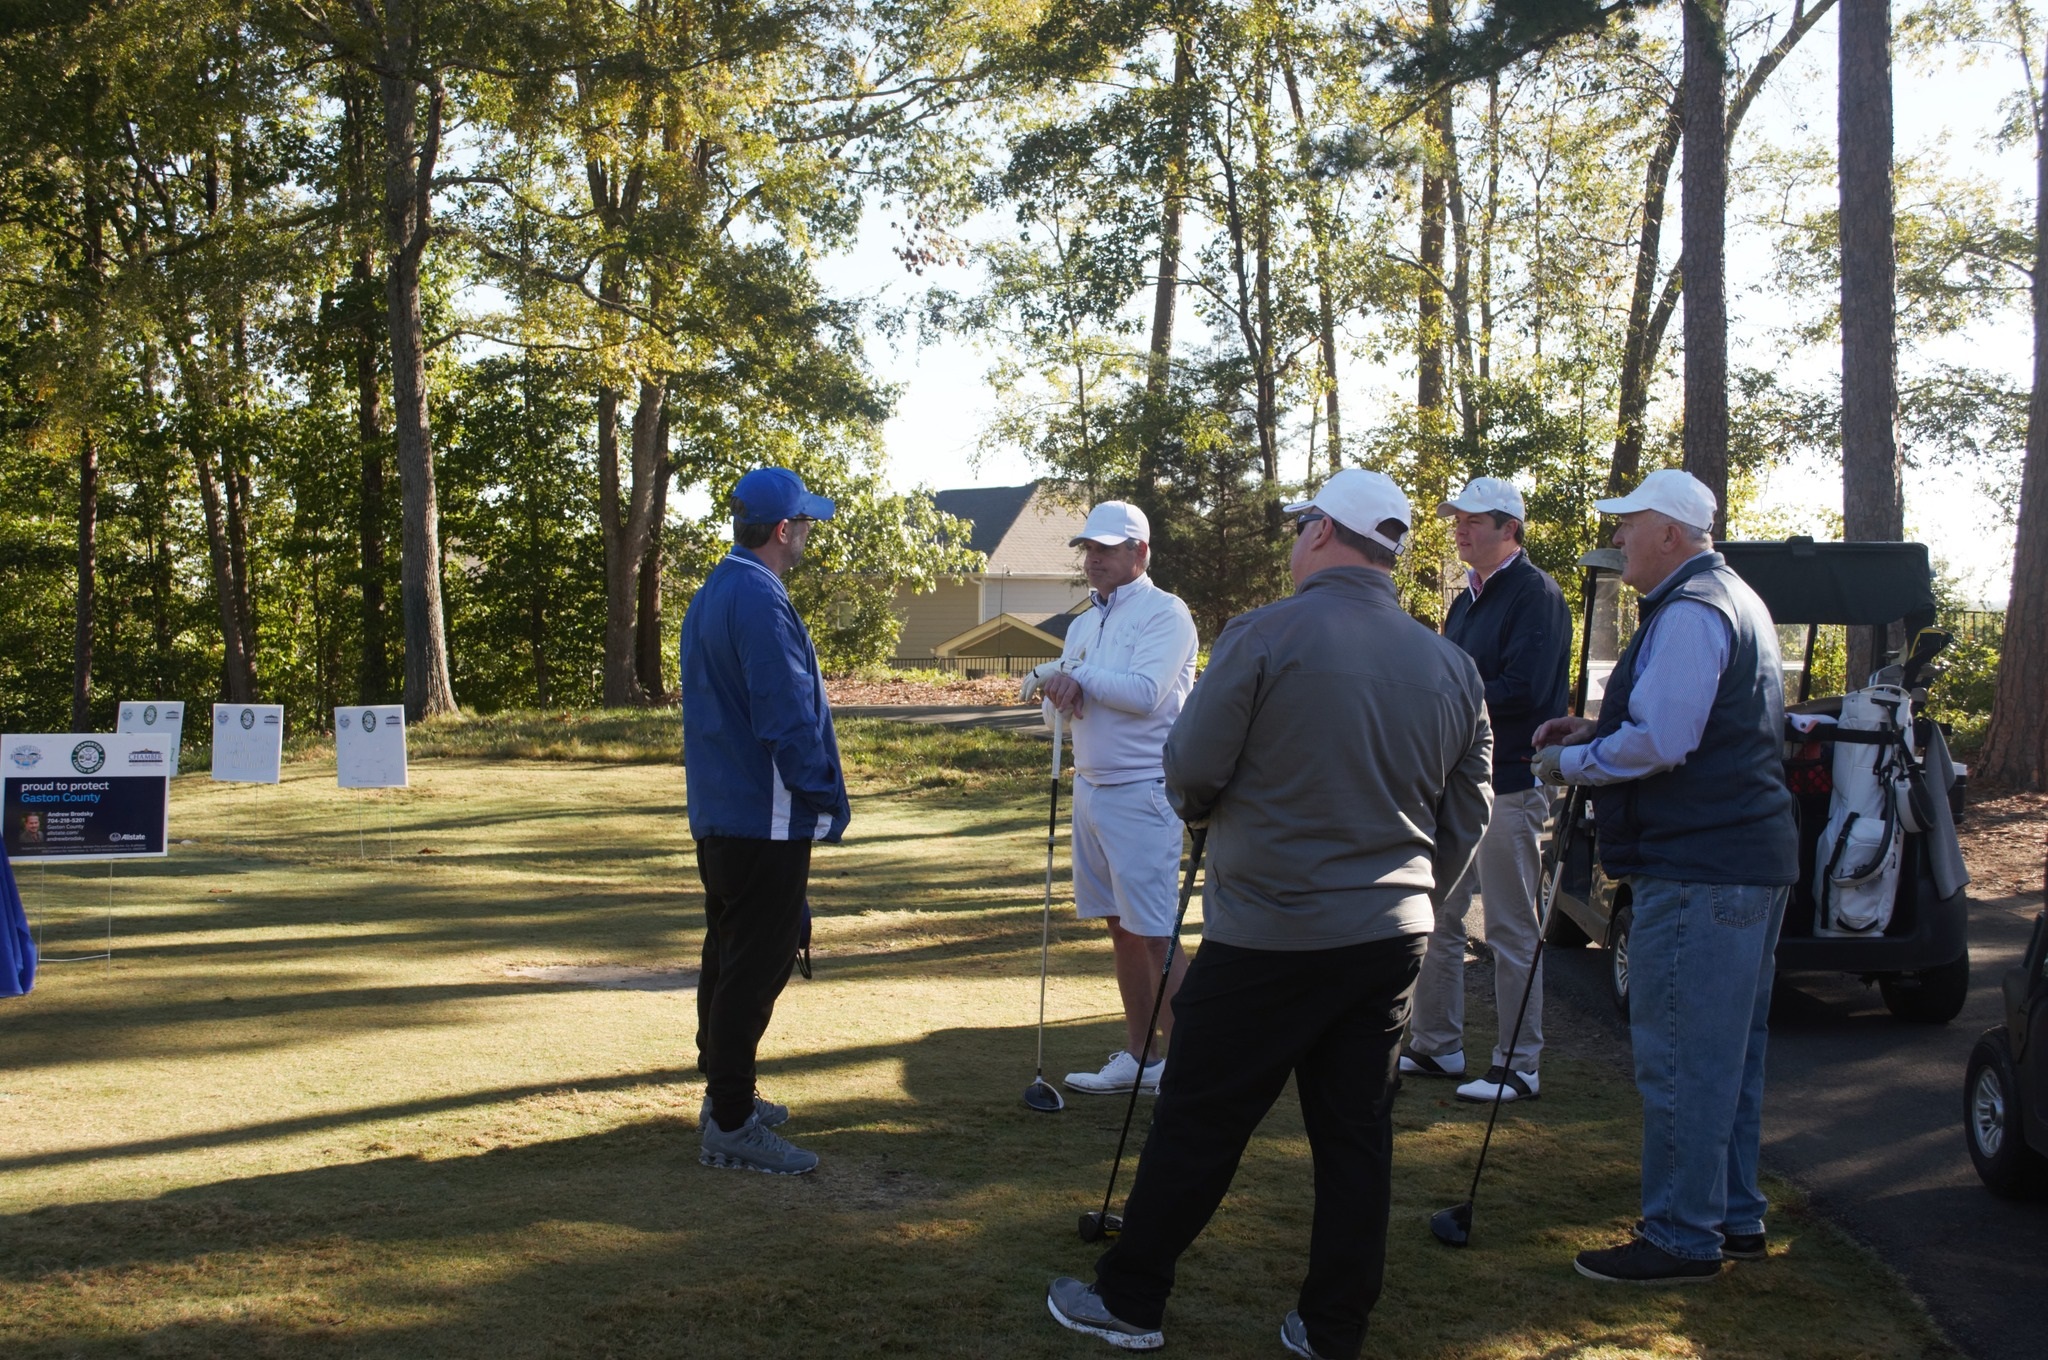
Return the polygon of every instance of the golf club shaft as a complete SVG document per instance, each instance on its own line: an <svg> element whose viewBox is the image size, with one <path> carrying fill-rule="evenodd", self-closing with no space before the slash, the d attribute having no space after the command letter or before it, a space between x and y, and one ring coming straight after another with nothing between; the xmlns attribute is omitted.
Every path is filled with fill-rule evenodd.
<svg viewBox="0 0 2048 1360"><path fill-rule="evenodd" d="M1055 707L1052 724L1052 760L1050 786L1050 802L1046 848L1045 892L1042 922L1041 965L1036 1074L1043 1079L1043 1048L1049 957L1049 929L1059 797L1059 783L1061 760L1062 714Z"/></svg>
<svg viewBox="0 0 2048 1360"><path fill-rule="evenodd" d="M1574 788L1568 792L1550 847L1552 861L1545 876L1544 894L1539 909L1538 936L1505 1055L1505 1067L1511 1072L1534 983L1540 969L1550 913L1554 908L1564 868L1564 842L1576 817L1582 795L1580 789ZM1468 1196L1468 1205L1474 1201L1506 1087L1505 1075L1492 1101L1487 1127Z"/></svg>
<svg viewBox="0 0 2048 1360"><path fill-rule="evenodd" d="M1176 949L1205 848L1207 828L1203 826L1193 829L1188 867L1184 879L1172 933L1168 938L1166 956L1141 1052L1137 1057L1137 1068L1104 1199L1102 1213L1106 1221L1141 1086L1152 1038L1172 969Z"/></svg>

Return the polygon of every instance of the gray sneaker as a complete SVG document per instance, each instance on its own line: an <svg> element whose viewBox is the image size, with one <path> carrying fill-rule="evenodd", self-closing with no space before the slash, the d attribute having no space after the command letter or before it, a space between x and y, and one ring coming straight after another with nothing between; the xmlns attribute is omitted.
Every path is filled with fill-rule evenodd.
<svg viewBox="0 0 2048 1360"><path fill-rule="evenodd" d="M1163 1332L1156 1328L1148 1329L1115 1317L1102 1301L1094 1286L1070 1277L1058 1277L1051 1282L1047 1298L1048 1309L1057 1322L1072 1330L1097 1337L1118 1348L1129 1350L1154 1350L1164 1345Z"/></svg>
<svg viewBox="0 0 2048 1360"><path fill-rule="evenodd" d="M789 1107L766 1100L757 1094L753 1097L753 1109L755 1117L766 1127L776 1127L786 1122L789 1116ZM708 1094L704 1099L700 1109L700 1129L708 1128L712 1121L712 1103Z"/></svg>
<svg viewBox="0 0 2048 1360"><path fill-rule="evenodd" d="M1305 1324L1297 1311L1291 1311L1284 1317L1280 1338L1287 1351L1306 1360L1324 1360L1308 1340Z"/></svg>
<svg viewBox="0 0 2048 1360"><path fill-rule="evenodd" d="M707 1121L702 1132L700 1163L712 1167L747 1170L779 1175L803 1175L815 1170L820 1160L816 1154L796 1147L764 1125L759 1115L755 1113L738 1130L724 1131L713 1121Z"/></svg>

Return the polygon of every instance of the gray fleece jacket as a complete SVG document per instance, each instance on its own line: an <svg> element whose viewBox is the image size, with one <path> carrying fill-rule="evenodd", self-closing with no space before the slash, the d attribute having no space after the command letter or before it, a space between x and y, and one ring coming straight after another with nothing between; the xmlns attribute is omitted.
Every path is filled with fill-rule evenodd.
<svg viewBox="0 0 2048 1360"><path fill-rule="evenodd" d="M1402 611L1388 574L1362 566L1325 569L1302 583L1294 596L1232 619L1215 642L1210 662L1169 734L1163 759L1168 797L1184 820L1209 819L1204 939L1270 951L1325 949L1426 932L1433 927L1434 908L1467 868L1491 813L1491 739L1481 680L1467 654Z"/></svg>

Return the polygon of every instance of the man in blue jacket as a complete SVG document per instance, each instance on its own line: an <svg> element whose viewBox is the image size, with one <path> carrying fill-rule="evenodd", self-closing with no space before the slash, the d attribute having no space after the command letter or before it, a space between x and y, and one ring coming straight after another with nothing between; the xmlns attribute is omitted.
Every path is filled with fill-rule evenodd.
<svg viewBox="0 0 2048 1360"><path fill-rule="evenodd" d="M687 609L680 638L687 806L705 900L706 925L698 990L698 1063L709 1088L700 1117L703 1165L797 1176L815 1169L819 1158L774 1133L789 1109L759 1097L755 1090L757 1048L793 967L801 933L812 844L839 842L851 815L821 671L810 639L780 579L799 561L814 521L832 518L834 502L809 493L796 473L772 466L747 473L732 491L735 547L716 566Z"/></svg>
<svg viewBox="0 0 2048 1360"><path fill-rule="evenodd" d="M1457 1087L1461 1101L1535 1099L1540 1092L1539 1058L1543 1047L1542 975L1533 968L1539 931L1540 838L1552 797L1531 774L1532 738L1538 726L1567 712L1570 617L1561 589L1524 552L1524 503L1518 490L1506 480L1480 476L1436 510L1453 521L1457 554L1467 567L1467 587L1452 602L1442 631L1471 657L1484 684L1487 710L1494 734L1491 817L1472 866L1440 905L1415 994L1408 1049L1399 1061L1402 1074L1456 1079L1467 1075L1463 1050L1465 922L1476 889L1482 900L1485 935L1492 956L1498 1034L1487 1072ZM1513 1055L1506 1048L1525 989L1528 1008Z"/></svg>

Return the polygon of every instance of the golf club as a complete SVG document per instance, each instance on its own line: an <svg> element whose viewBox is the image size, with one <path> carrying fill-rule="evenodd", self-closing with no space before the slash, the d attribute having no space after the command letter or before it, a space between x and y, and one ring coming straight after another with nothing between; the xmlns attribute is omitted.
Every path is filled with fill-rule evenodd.
<svg viewBox="0 0 2048 1360"><path fill-rule="evenodd" d="M1506 1052L1506 1066L1512 1067L1533 984L1540 967L1549 918L1559 891L1564 867L1564 845L1577 816L1583 795L1575 786L1569 792L1549 848L1550 860L1540 903L1538 938ZM1476 1194L1506 1087L1504 1082L1496 1088L1481 1149L1466 1201L1438 1211L1430 1218L1430 1230L1439 1241L1459 1249L1469 1244Z"/></svg>
<svg viewBox="0 0 2048 1360"><path fill-rule="evenodd" d="M1192 829L1189 860L1181 891L1173 930L1168 939L1166 955L1144 1043L1138 1058L1138 1079L1133 1084L1101 1210L1082 1214L1079 1225L1079 1235L1084 1242L1097 1242L1117 1235L1122 1229L1122 1217L1110 1212L1115 1183L1142 1084L1142 1075L1150 1053L1151 1035L1156 1026L1179 938L1205 848L1207 827L1203 824Z"/></svg>
<svg viewBox="0 0 2048 1360"><path fill-rule="evenodd" d="M1023 1092L1023 1101L1028 1108L1043 1113L1058 1112L1064 1108L1063 1096L1043 1078L1043 1050L1049 945L1050 910L1052 901L1054 857L1058 812L1063 718L1056 707L1052 716L1052 758L1050 788L1050 806L1046 844L1046 864L1044 910L1042 926L1040 988L1037 1039L1037 1067L1034 1080Z"/></svg>

